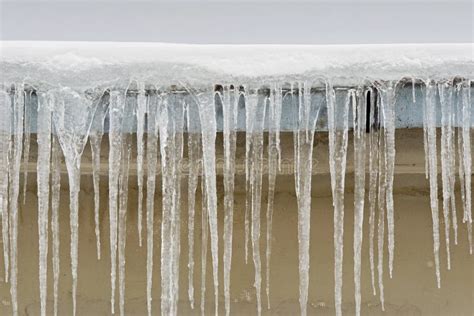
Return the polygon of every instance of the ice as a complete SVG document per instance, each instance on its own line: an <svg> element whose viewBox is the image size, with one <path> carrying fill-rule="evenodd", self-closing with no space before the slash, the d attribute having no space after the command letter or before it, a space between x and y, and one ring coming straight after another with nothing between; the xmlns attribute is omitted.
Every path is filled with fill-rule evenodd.
<svg viewBox="0 0 474 316"><path fill-rule="evenodd" d="M391 279L393 275L393 267L395 243L394 233L394 214L393 191L393 185L395 161L395 107L397 82L391 81L380 85L379 90L381 97L381 105L383 129L385 141L384 145L385 151L384 160L386 176L385 174L386 187L385 192L387 217L388 239L389 269L389 275Z"/></svg>
<svg viewBox="0 0 474 316"><path fill-rule="evenodd" d="M343 263L344 201L345 173L348 141L348 119L349 105L351 102L351 96L354 92L353 90L341 92L341 98L336 98L337 94L329 81L326 87L326 93L328 112L329 150L329 160L334 211L334 236L335 258L335 303L336 315L342 315L342 271Z"/></svg>
<svg viewBox="0 0 474 316"><path fill-rule="evenodd" d="M453 99L452 82L438 83L439 94L441 106L441 159L443 202L443 212L446 249L447 267L449 271L451 267L450 238L450 211L454 196L454 184L452 171L454 171L454 154L453 147L454 143L453 138L453 103Z"/></svg>
<svg viewBox="0 0 474 316"><path fill-rule="evenodd" d="M45 93L40 93L38 97L37 137L38 147L37 170L38 206L38 221L39 243L39 276L40 298L41 315L46 316L47 284L47 270L48 248L49 211L49 205L50 183L49 184L50 172L51 144L51 110L49 97Z"/></svg>
<svg viewBox="0 0 474 316"><path fill-rule="evenodd" d="M202 203L201 216L201 282L200 293L201 297L200 304L201 315L205 315L205 308L206 286L207 257L208 245L209 223L207 209L206 184L205 176L202 173L201 180L201 199Z"/></svg>
<svg viewBox="0 0 474 316"><path fill-rule="evenodd" d="M280 123L282 107L282 101L283 93L280 85L275 84L271 86L268 110L268 126L269 130L268 135L268 197L266 217L266 284L267 308L270 309L270 266L271 260L272 238L273 204L274 204L275 186L277 173L277 169L280 165L281 158L280 145Z"/></svg>
<svg viewBox="0 0 474 316"><path fill-rule="evenodd" d="M177 309L179 282L180 234L180 218L181 164L183 153L184 101L176 94L171 94L163 96L163 102L159 110L159 126L162 175L163 209L162 215L161 242L161 310L164 315L177 315Z"/></svg>
<svg viewBox="0 0 474 316"><path fill-rule="evenodd" d="M25 94L23 84L16 84L15 87L13 99L13 123L12 130L14 134L13 139L13 148L10 167L9 181L10 181L9 201L10 209L9 228L10 238L9 242L10 248L10 290L12 305L12 313L14 316L18 315L17 287L18 263L18 204L19 188L20 166L22 154L23 132L23 118L25 103Z"/></svg>
<svg viewBox="0 0 474 316"><path fill-rule="evenodd" d="M238 89L234 87L224 87L223 96L219 94L220 100L222 104L223 111L224 157L225 162L224 167L224 188L225 192L224 201L224 256L223 260L224 270L224 290L226 315L230 315L230 277L232 257L233 214L234 196L235 157L236 145L237 110L240 95Z"/></svg>
<svg viewBox="0 0 474 316"><path fill-rule="evenodd" d="M428 135L427 139L428 143L429 171L430 193L430 202L433 226L433 243L435 267L438 289L440 285L439 248L439 222L438 189L438 172L437 168L438 164L437 159L436 110L436 86L430 79L426 83L426 89L425 104L426 114L424 118L424 126L426 127Z"/></svg>
<svg viewBox="0 0 474 316"><path fill-rule="evenodd" d="M26 200L27 179L28 175L28 167L30 152L31 124L32 117L31 112L32 111L31 107L24 107L24 133L23 156L23 162L24 168L23 175L23 204L25 204ZM26 93L25 97L31 100L33 91L31 90Z"/></svg>
<svg viewBox="0 0 474 316"><path fill-rule="evenodd" d="M146 219L147 241L146 277L147 282L146 283L147 309L148 315L152 315L152 286L153 264L153 250L154 228L154 202L158 154L158 148L157 144L158 138L158 119L159 117L158 112L161 99L157 92L153 91L150 95L148 104L147 147L146 155L147 165L147 176Z"/></svg>
<svg viewBox="0 0 474 316"><path fill-rule="evenodd" d="M360 315L361 303L361 258L363 235L364 207L365 197L365 175L366 153L366 93L359 88L356 92L352 92L351 97L352 97L353 131L354 136L353 140L354 150L354 220L354 273L355 291L356 315Z"/></svg>
<svg viewBox="0 0 474 316"><path fill-rule="evenodd" d="M104 99L98 106L93 119L90 134L90 143L92 155L93 182L94 192L94 215L95 229L96 241L97 257L99 261L101 257L100 225L99 219L100 207L100 173L101 147L104 128L105 117L108 110L108 104Z"/></svg>
<svg viewBox="0 0 474 316"><path fill-rule="evenodd" d="M122 146L119 181L119 205L118 228L118 254L119 276L119 310L121 316L125 315L125 274L126 252L125 254L126 244L127 207L128 199L128 186L129 170L131 151L131 134L122 135Z"/></svg>
<svg viewBox="0 0 474 316"><path fill-rule="evenodd" d="M307 310L308 293L309 283L310 253L309 249L310 243L310 226L311 204L311 191L312 169L313 162L312 158L315 126L318 118L320 108L320 104L314 105L311 96L309 83L298 83L298 91L291 89L293 102L298 96L298 116L297 121L298 127L294 133L295 149L294 153L295 165L295 184L298 208L298 242L299 264L299 299L301 315L307 315Z"/></svg>
<svg viewBox="0 0 474 316"><path fill-rule="evenodd" d="M143 246L142 245L142 217L143 209L143 170L144 148L144 140L143 142L145 123L145 119L147 104L147 99L146 94L145 87L142 82L139 87L139 91L137 97L137 111L136 115L137 125L137 162L136 160L137 168L138 194L137 226L138 230L139 247Z"/></svg>
<svg viewBox="0 0 474 316"><path fill-rule="evenodd" d="M200 129L200 122L192 119L198 116L196 104L189 100L186 107L188 134L188 168L189 172L188 177L188 296L191 308L194 309L194 241L195 219L195 211L196 193L201 167L201 158L202 154L200 134L196 133L195 128Z"/></svg>
<svg viewBox="0 0 474 316"><path fill-rule="evenodd" d="M214 95L207 92L195 94L198 100L199 115L201 122L207 122L201 125L203 160L204 175L206 179L205 184L207 203L207 210L210 230L212 259L214 286L215 304L215 314L218 313L218 240L217 213L216 175L215 152L216 128L215 102ZM214 106L209 105L214 104Z"/></svg>
<svg viewBox="0 0 474 316"><path fill-rule="evenodd" d="M461 124L462 128L462 158L464 170L464 188L465 196L464 203L463 222L472 223L472 195L471 178L467 175L470 175L472 170L471 135L473 127L471 126L470 119L472 111L471 86L472 82L466 79L463 83L461 96L462 100L462 120ZM471 250L472 248L472 242L471 244Z"/></svg>
<svg viewBox="0 0 474 316"><path fill-rule="evenodd" d="M379 113L376 107L376 90L370 89L370 108L369 143L369 193L368 197L369 201L369 256L371 275L371 280L373 295L376 295L375 278L374 248L375 228L375 223L377 203L377 192L379 161L379 148L378 144L379 134Z"/></svg>
<svg viewBox="0 0 474 316"><path fill-rule="evenodd" d="M11 138L12 130L12 116L11 97L6 91L0 91L0 112L2 115L0 118L0 206L1 210L0 214L2 219L2 231L3 251L5 275L5 282L8 282L9 278L9 223L8 200L9 178L10 154L12 147L12 136Z"/></svg>
<svg viewBox="0 0 474 316"><path fill-rule="evenodd" d="M81 158L89 133L93 117L97 104L97 100L86 98L70 88L64 87L51 91L53 119L53 125L64 155L69 179L70 203L71 250L70 248L71 260L72 282L73 316L76 312L77 269L78 261L78 229L79 223L78 219L79 203L80 181L80 168Z"/></svg>
<svg viewBox="0 0 474 316"><path fill-rule="evenodd" d="M109 114L110 118L109 135L109 216L110 238L111 275L111 313L115 314L115 295L117 255L118 214L119 179L120 179L122 144L122 121L124 113L125 101L125 92L115 91L110 92L110 103Z"/></svg>
<svg viewBox="0 0 474 316"><path fill-rule="evenodd" d="M252 250L255 273L255 278L254 285L256 290L257 306L257 314L261 315L261 267L260 244L260 226L261 222L260 218L261 208L262 179L263 171L263 131L264 127L267 96L262 95L262 91L249 89L245 99L246 115L249 124L246 131L251 139L250 153L248 159L250 159L248 172L250 172L250 187L251 201L250 205L251 211L251 234Z"/></svg>
<svg viewBox="0 0 474 316"><path fill-rule="evenodd" d="M59 238L59 213L60 191L61 167L61 153L59 141L56 135L53 135L52 140L51 167L51 213L52 211L51 220L52 242L53 247L52 250L53 278L53 296L54 300L53 304L54 316L58 316L58 302L59 280L60 263L59 252L60 239Z"/></svg>
<svg viewBox="0 0 474 316"><path fill-rule="evenodd" d="M378 132L378 149L379 153L378 170L378 180L377 203L378 212L377 231L377 269L378 277L379 295L382 311L385 311L384 284L383 279L384 244L385 232L385 211L386 203L385 205L387 183L386 182L386 169L385 158L386 154L385 149L385 138L383 132ZM380 97L377 98L378 104L380 104ZM382 115L379 111L379 120Z"/></svg>

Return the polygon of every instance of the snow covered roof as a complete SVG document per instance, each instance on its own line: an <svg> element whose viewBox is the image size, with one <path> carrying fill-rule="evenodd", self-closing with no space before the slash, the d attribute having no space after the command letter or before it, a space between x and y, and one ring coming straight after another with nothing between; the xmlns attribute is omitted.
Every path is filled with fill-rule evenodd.
<svg viewBox="0 0 474 316"><path fill-rule="evenodd" d="M2 41L1 48L2 81L7 84L24 80L32 85L60 85L80 89L114 85L126 87L131 80L139 80L158 85L169 85L184 82L192 84L239 83L255 82L331 79L341 83L356 84L364 80L396 80L403 77L430 78L435 79L459 76L467 78L474 78L474 44L389 44L367 45L199 45L152 43L108 42L58 42Z"/></svg>

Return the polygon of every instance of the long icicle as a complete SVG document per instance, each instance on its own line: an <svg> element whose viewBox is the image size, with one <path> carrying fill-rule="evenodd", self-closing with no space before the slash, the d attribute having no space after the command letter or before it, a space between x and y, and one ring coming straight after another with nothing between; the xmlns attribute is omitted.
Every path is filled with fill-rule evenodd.
<svg viewBox="0 0 474 316"><path fill-rule="evenodd" d="M58 303L59 281L60 262L59 251L60 242L59 235L59 213L60 191L61 169L61 154L59 142L56 135L53 135L52 144L51 169L52 174L51 177L52 184L51 191L51 213L52 211L51 220L52 242L53 247L52 252L53 278L53 315L58 316Z"/></svg>
<svg viewBox="0 0 474 316"><path fill-rule="evenodd" d="M297 130L294 131L295 150L294 154L295 166L295 185L298 207L298 242L299 264L299 299L301 315L307 315L307 308L309 281L310 254L309 250L310 244L311 186L313 161L312 159L315 128L320 108L320 106L313 110L309 83L298 83L298 98L299 102L298 107ZM296 95L292 93L292 99Z"/></svg>
<svg viewBox="0 0 474 316"><path fill-rule="evenodd" d="M8 192L10 157L12 146L12 128L11 124L12 120L11 96L5 91L0 91L0 112L2 115L0 118L0 208L1 212L0 213L2 221L2 235L4 260L5 278L5 282L8 282L9 278L9 231Z"/></svg>
<svg viewBox="0 0 474 316"><path fill-rule="evenodd" d="M144 84L140 83L139 92L137 96L137 112L136 116L137 120L137 171L138 193L137 225L138 233L139 246L142 247L142 228L143 206L143 163L145 152L143 137L144 138L145 119L147 104L147 98Z"/></svg>
<svg viewBox="0 0 474 316"><path fill-rule="evenodd" d="M158 147L157 143L158 137L158 108L161 103L161 99L157 92L153 92L149 97L148 107L147 144L146 158L147 162L147 179L146 210L146 222L147 244L146 274L147 282L146 286L147 306L147 312L149 316L152 314L152 287L153 265L153 252L154 230L154 202L158 154Z"/></svg>
<svg viewBox="0 0 474 316"><path fill-rule="evenodd" d="M70 207L71 249L70 247L72 283L73 316L76 312L77 275L78 265L79 204L80 180L80 174L81 158L91 127L93 117L97 104L97 99L89 100L70 88L60 88L51 92L52 103L53 123L65 158L69 181Z"/></svg>
<svg viewBox="0 0 474 316"><path fill-rule="evenodd" d="M10 235L10 290L12 305L12 312L13 316L18 316L17 288L18 254L17 250L18 242L18 204L19 188L20 166L22 154L23 130L23 117L25 102L25 94L23 84L17 84L15 87L15 92L13 98L13 126L14 136L12 164L9 177L11 182L10 209L9 231Z"/></svg>
<svg viewBox="0 0 474 316"><path fill-rule="evenodd" d="M369 185L369 256L371 275L371 280L373 295L376 295L375 276L374 248L375 246L374 240L375 236L375 223L377 203L377 185L379 173L378 174L379 152L378 140L379 138L379 127L378 113L375 101L376 99L376 89L370 89L370 104L369 147L369 170L370 174Z"/></svg>
<svg viewBox="0 0 474 316"><path fill-rule="evenodd" d="M393 275L393 267L395 243L394 220L393 184L394 177L395 157L395 113L396 91L397 82L390 82L381 86L379 90L381 97L382 120L384 127L383 132L385 140L385 158L384 164L385 162L386 182L386 193L385 191L387 218L388 240L389 268L389 275L391 279Z"/></svg>
<svg viewBox="0 0 474 316"><path fill-rule="evenodd" d="M201 124L204 174L206 179L205 183L206 187L207 207L210 231L213 273L215 302L215 314L218 315L218 238L217 215L216 173L215 152L216 130L215 99L212 93L206 92L198 95L199 114L201 122L206 122L206 124Z"/></svg>
<svg viewBox="0 0 474 316"><path fill-rule="evenodd" d="M359 316L361 307L361 286L360 282L361 274L361 258L363 235L364 207L365 193L365 173L366 151L366 95L360 88L357 92L352 94L353 123L354 145L354 232L354 277L355 289L356 315Z"/></svg>
<svg viewBox="0 0 474 316"><path fill-rule="evenodd" d="M99 222L100 201L100 164L101 146L104 130L104 126L105 118L108 108L107 104L105 102L101 102L94 116L90 134L90 143L92 158L93 179L94 197L94 219L95 225L96 245L97 257L99 261L101 257L100 220Z"/></svg>
<svg viewBox="0 0 474 316"><path fill-rule="evenodd" d="M234 198L235 157L236 145L236 141L237 113L239 97L239 93L236 88L231 89L226 87L224 91L223 101L221 97L223 111L224 157L225 162L224 169L224 188L225 192L224 201L224 256L223 260L224 270L224 290L226 315L230 315L230 276L232 257L233 214Z"/></svg>
<svg viewBox="0 0 474 316"><path fill-rule="evenodd" d="M119 283L119 310L121 316L125 315L125 271L126 257L125 253L126 245L126 234L127 214L128 192L128 186L129 170L131 151L131 135L123 135L121 151L121 161L120 166L121 168L119 178L119 205L118 228L118 261Z"/></svg>
<svg viewBox="0 0 474 316"><path fill-rule="evenodd" d="M195 213L196 193L201 165L201 151L200 134L197 132L200 128L200 121L194 119L198 116L197 107L191 100L187 104L186 110L187 116L188 140L188 189L188 296L191 308L194 309L194 249Z"/></svg>
<svg viewBox="0 0 474 316"><path fill-rule="evenodd" d="M273 216L274 200L277 169L281 158L280 141L280 123L282 104L282 91L281 86L274 84L270 91L268 120L269 124L268 143L268 198L266 216L266 284L267 308L270 309L270 268L272 244L272 228Z"/></svg>
<svg viewBox="0 0 474 316"><path fill-rule="evenodd" d="M207 262L208 242L209 226L207 209L206 182L204 174L201 174L201 206L202 204L201 213L201 282L200 293L201 297L200 304L201 315L205 315L205 309L206 287L206 280Z"/></svg>
<svg viewBox="0 0 474 316"><path fill-rule="evenodd" d="M427 138L428 143L429 169L430 193L430 202L433 226L433 246L437 283L438 289L440 286L439 247L439 217L438 194L438 176L437 157L436 112L436 88L434 84L430 79L426 83L426 94L425 99L426 115L424 124L427 128L428 137Z"/></svg>
<svg viewBox="0 0 474 316"><path fill-rule="evenodd" d="M109 136L109 215L110 237L111 277L111 313L115 314L115 292L117 265L118 210L119 183L121 159L122 137L122 120L125 103L125 96L120 92L116 91L112 91L110 95L110 108L109 113L110 117Z"/></svg>
<svg viewBox="0 0 474 316"><path fill-rule="evenodd" d="M245 175L246 181L245 185L246 197L245 204L244 227L245 231L244 232L245 240L244 238L245 261L246 265L248 262L248 254L250 231L250 221L251 199L251 192L250 194L251 186L251 160L250 156L253 149L253 140L249 131L251 130L253 122L253 118L247 110L245 113L246 124L245 122L246 137L245 166ZM248 92L249 87L245 86L242 94L246 101L249 90Z"/></svg>
<svg viewBox="0 0 474 316"><path fill-rule="evenodd" d="M452 135L452 115L454 112L452 109L453 102L452 97L452 82L443 82L438 84L439 95L441 106L441 160L442 180L443 202L443 209L444 227L446 247L447 269L450 270L451 266L450 241L450 211L453 195L452 196L453 187L452 174L453 168L452 163L454 153L452 149L453 142Z"/></svg>
<svg viewBox="0 0 474 316"><path fill-rule="evenodd" d="M32 116L31 113L31 109L28 107L24 107L24 128L23 151L23 163L24 167L23 176L23 204L25 204L26 200L27 185L28 179L28 167L30 152L31 125ZM31 90L26 93L25 97L31 101L33 95L33 91Z"/></svg>
<svg viewBox="0 0 474 316"><path fill-rule="evenodd" d="M250 135L252 144L249 157L250 159L250 181L251 203L251 230L252 250L255 273L255 281L254 285L256 290L257 306L257 314L261 315L261 272L260 241L260 223L262 182L263 164L263 133L265 118L265 112L266 108L265 103L267 98L263 96L256 90L248 93L246 99L246 117L252 119L250 126L250 130L245 131Z"/></svg>
<svg viewBox="0 0 474 316"><path fill-rule="evenodd" d="M47 95L41 93L38 97L37 135L38 150L37 167L38 208L38 221L39 243L39 279L41 315L46 316L47 284L47 270L48 248L49 196L50 185L49 181L50 175L51 141L51 109Z"/></svg>
<svg viewBox="0 0 474 316"><path fill-rule="evenodd" d="M351 101L350 95L355 91L348 92L342 104L336 98L336 93L330 83L328 83L326 89L328 112L329 148L329 154L332 192L333 196L334 216L334 235L335 257L335 303L336 315L342 315L342 268L343 260L344 206L344 197L345 175L346 162L348 139L348 119L349 105Z"/></svg>

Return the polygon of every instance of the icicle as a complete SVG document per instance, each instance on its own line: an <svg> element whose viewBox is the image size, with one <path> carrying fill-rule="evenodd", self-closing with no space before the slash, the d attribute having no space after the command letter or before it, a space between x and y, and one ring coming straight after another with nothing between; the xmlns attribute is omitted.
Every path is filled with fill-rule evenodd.
<svg viewBox="0 0 474 316"><path fill-rule="evenodd" d="M90 144L92 155L93 182L94 194L94 220L95 224L96 246L98 261L101 257L100 223L99 221L100 203L100 167L101 145L104 129L105 116L108 110L108 105L101 101L94 116L90 134Z"/></svg>
<svg viewBox="0 0 474 316"><path fill-rule="evenodd" d="M209 224L208 220L207 205L206 186L205 182L206 182L204 174L201 174L201 200L202 204L201 215L201 287L200 289L201 299L200 303L201 315L205 315L205 307L206 285L207 258L208 240Z"/></svg>
<svg viewBox="0 0 474 316"><path fill-rule="evenodd" d="M423 124L423 129L424 151L425 165L424 163L425 169L425 178L429 180L429 160L428 139L428 128L426 124ZM425 102L424 101L422 106L423 112L423 122L427 121L427 103Z"/></svg>
<svg viewBox="0 0 474 316"><path fill-rule="evenodd" d="M470 133L472 133L472 127L470 121L472 109L471 92L471 81L465 80L462 89L462 153L463 153L462 157L465 177L464 180L465 194L463 218L463 222L467 222L470 226L472 222L472 196L471 177L470 177L472 169L472 161L471 144ZM470 243L471 252L472 254L472 242Z"/></svg>
<svg viewBox="0 0 474 316"><path fill-rule="evenodd" d="M312 159L314 136L315 128L319 113L320 105L313 109L311 97L310 85L304 82L304 86L300 84L298 86L298 92L299 98L298 111L297 128L294 132L295 148L294 156L295 164L295 184L298 207L298 225L299 279L299 299L301 315L306 315L307 311L308 292L309 284L309 270L310 264L309 260L310 232L311 197Z"/></svg>
<svg viewBox="0 0 474 316"><path fill-rule="evenodd" d="M47 284L47 269L48 247L49 194L50 161L51 149L51 110L48 98L43 93L38 96L37 138L38 146L37 171L38 203L38 221L39 243L39 277L40 297L41 315L46 316Z"/></svg>
<svg viewBox="0 0 474 316"><path fill-rule="evenodd" d="M60 188L60 182L61 172L60 168L61 160L61 154L58 140L56 135L53 135L52 142L51 171L52 172L51 179L52 183L51 190L51 209L52 213L51 218L52 242L53 247L52 252L53 276L53 287L54 307L53 306L54 316L58 316L58 304L59 266L60 262L59 255L59 214Z"/></svg>
<svg viewBox="0 0 474 316"><path fill-rule="evenodd" d="M8 200L9 164L9 156L11 152L12 144L12 125L11 127L12 117L11 97L6 91L0 91L0 113L3 113L0 117L0 209L0 213L2 220L2 236L4 260L5 278L5 282L8 282L9 278L9 223Z"/></svg>
<svg viewBox="0 0 474 316"><path fill-rule="evenodd" d="M355 91L347 93L343 102L336 100L336 93L329 82L326 87L326 92L328 111L329 150L329 155L331 179L331 184L333 197L334 215L334 235L335 257L335 303L336 315L342 315L342 283L343 251L344 197L345 175L346 162L348 139L348 119L349 105L351 101L350 95Z"/></svg>
<svg viewBox="0 0 474 316"><path fill-rule="evenodd" d="M31 109L25 106L24 111L24 129L23 160L23 164L24 168L23 175L24 180L23 181L23 204L25 204L26 200L27 179L28 175L28 167L30 152L31 125ZM32 92L31 89L25 97L31 100L32 96Z"/></svg>
<svg viewBox="0 0 474 316"><path fill-rule="evenodd" d="M386 148L384 134L379 132L378 145L379 154L378 169L379 180L378 185L377 199L378 205L377 204L378 211L377 234L377 252L378 256L377 267L378 276L379 294L382 311L385 311L384 298L383 268L384 252L385 219L385 204L387 183L386 181L385 146ZM379 112L379 121L381 121L382 113ZM380 105L380 98L378 98L379 103Z"/></svg>
<svg viewBox="0 0 474 316"><path fill-rule="evenodd" d="M122 131L122 121L125 103L125 97L121 92L113 91L110 95L110 108L109 113L110 117L109 136L109 214L110 236L111 275L111 313L115 314L115 294L117 254L117 235L118 231L117 222L118 214L117 210L118 204L119 181L121 166Z"/></svg>
<svg viewBox="0 0 474 316"><path fill-rule="evenodd" d="M78 218L79 206L80 178L80 169L81 157L91 128L92 120L97 104L96 100L91 101L69 88L61 88L57 90L51 91L53 119L53 124L59 140L62 150L64 154L69 178L70 204L71 250L70 248L71 260L72 282L73 316L76 312L77 271L78 261L78 230L79 222Z"/></svg>
<svg viewBox="0 0 474 316"><path fill-rule="evenodd" d="M436 274L438 289L440 285L439 248L439 221L438 198L438 176L437 163L436 118L436 90L434 84L430 79L426 83L426 96L425 103L426 113L424 125L427 129L428 137L427 139L428 143L429 171L430 191L430 202L433 225L433 241L434 255Z"/></svg>
<svg viewBox="0 0 474 316"><path fill-rule="evenodd" d="M200 121L195 119L198 116L196 104L191 101L186 106L187 114L188 142L188 160L189 164L188 185L188 295L191 308L194 309L194 243L195 209L196 192L201 165L201 157L202 153L200 140L200 136L197 132L200 128Z"/></svg>
<svg viewBox="0 0 474 316"><path fill-rule="evenodd" d="M365 94L360 90L351 94L352 99L354 139L354 180L355 184L354 189L354 273L355 291L356 315L360 315L361 303L361 287L360 283L361 271L361 257L363 234L364 208L365 192L365 171L366 131L366 102Z"/></svg>
<svg viewBox="0 0 474 316"><path fill-rule="evenodd" d="M370 172L369 187L369 255L371 275L371 282L373 291L373 295L376 295L375 278L374 248L375 226L375 214L377 203L377 187L379 163L379 148L378 144L379 134L379 122L378 118L379 114L375 103L376 97L376 89L370 89L370 123L369 146L370 150L369 155L369 168Z"/></svg>
<svg viewBox="0 0 474 316"><path fill-rule="evenodd" d="M175 94L164 96L164 101L163 106L160 111L160 150L162 158L162 180L163 202L162 232L161 261L161 287L162 291L161 300L161 310L164 315L177 315L179 268L180 246L180 188L181 173L180 168L183 152L183 136L182 132L184 124L184 105L182 100Z"/></svg>
<svg viewBox="0 0 474 316"><path fill-rule="evenodd" d="M248 252L250 232L250 222L249 215L251 207L251 192L250 194L251 186L251 170L250 172L251 164L251 160L250 156L253 149L253 140L250 133L248 133L253 123L253 118L247 110L245 114L246 122L246 140L245 163L245 172L246 182L245 186L246 196L245 209L244 222L245 232L244 230L245 238L244 244L245 252L245 263L248 264ZM242 94L245 100L249 94L248 88L250 87L246 86Z"/></svg>
<svg viewBox="0 0 474 316"><path fill-rule="evenodd" d="M17 290L18 252L17 254L18 234L18 206L19 186L20 168L22 153L23 131L23 118L25 103L25 96L23 84L17 84L15 87L15 92L13 98L13 127L12 129L14 137L11 168L9 177L11 190L9 198L10 210L9 228L10 236L10 283L10 290L12 305L12 313L14 316L18 315Z"/></svg>
<svg viewBox="0 0 474 316"><path fill-rule="evenodd" d="M269 124L268 143L268 199L266 217L266 284L267 308L270 309L270 264L271 260L272 238L273 204L274 204L275 186L277 171L280 155L280 141L279 137L280 129L280 122L282 106L282 91L281 86L274 84L270 91L268 120Z"/></svg>
<svg viewBox="0 0 474 316"><path fill-rule="evenodd" d="M260 249L259 245L260 241L260 221L261 201L263 162L263 133L266 107L264 103L267 98L262 96L255 90L248 93L245 100L246 110L247 123L247 134L251 141L250 151L248 159L250 159L249 166L250 177L251 209L251 220L252 218L251 231L252 249L255 272L255 281L254 285L256 289L257 305L257 314L261 315L261 266Z"/></svg>
<svg viewBox="0 0 474 316"><path fill-rule="evenodd" d="M380 88L382 115L382 121L384 126L385 148L386 154L385 152L386 192L386 203L387 217L388 239L389 267L389 275L391 279L393 275L393 267L395 243L394 232L394 214L393 191L393 185L395 161L395 113L396 91L396 82L390 82Z"/></svg>
<svg viewBox="0 0 474 316"><path fill-rule="evenodd" d="M209 93L203 93L198 96L199 114L201 122L206 122L206 124L202 124L202 138L203 160L204 174L206 179L205 183L206 187L207 207L211 240L211 247L213 271L215 302L215 314L218 314L218 238L217 215L216 175L215 160L216 120L214 98L213 94Z"/></svg>
<svg viewBox="0 0 474 316"><path fill-rule="evenodd" d="M438 84L441 107L441 158L442 178L443 200L443 212L447 259L447 267L449 271L451 266L450 245L450 219L449 215L454 191L454 185L452 177L454 155L453 148L453 138L452 115L455 111L452 111L452 87L450 82Z"/></svg>
<svg viewBox="0 0 474 316"><path fill-rule="evenodd" d="M138 204L137 217L138 232L139 246L142 247L142 224L143 185L143 168L144 146L143 138L145 125L145 116L146 112L147 100L144 84L139 87L139 93L137 97L137 160L137 170L138 192Z"/></svg>
<svg viewBox="0 0 474 316"><path fill-rule="evenodd" d="M126 258L125 254L126 242L127 204L128 202L128 186L129 170L131 150L131 135L122 135L122 147L120 167L121 167L119 178L119 201L118 232L118 254L119 276L119 308L121 316L125 315L125 311L124 307L125 301L125 268Z"/></svg>
<svg viewBox="0 0 474 316"><path fill-rule="evenodd" d="M228 90L227 86L224 91L223 101L221 97L223 111L224 139L224 158L225 162L224 169L224 187L225 191L224 202L224 256L223 260L224 268L224 290L226 315L230 315L230 276L232 257L233 214L234 196L235 157L236 148L237 108L238 110L239 93L237 89Z"/></svg>
<svg viewBox="0 0 474 316"><path fill-rule="evenodd" d="M146 290L147 300L147 311L149 316L152 314L152 286L153 264L153 248L154 226L154 200L156 181L157 164L158 150L157 146L158 134L158 108L162 102L156 91L149 95L150 101L148 104L148 124L146 160L147 160L147 176L146 213L147 246L147 266L146 270L147 282Z"/></svg>

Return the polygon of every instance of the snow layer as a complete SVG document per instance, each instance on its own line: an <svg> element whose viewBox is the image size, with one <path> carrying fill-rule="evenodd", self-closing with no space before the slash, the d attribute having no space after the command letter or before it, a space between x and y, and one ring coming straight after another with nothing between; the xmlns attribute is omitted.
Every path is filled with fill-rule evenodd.
<svg viewBox="0 0 474 316"><path fill-rule="evenodd" d="M419 78L433 78L451 76L461 76L472 78L474 71L474 44L396 44L374 45L197 45L154 43L104 42L51 42L3 41L0 45L4 81L10 82L27 79L28 83L39 84L46 78L51 85L62 84L75 88L94 87L113 83L127 85L130 79L139 79L160 85L184 82L195 83L203 83L241 79L269 79L278 75L279 80L288 79L339 77L341 81L349 83L363 79L376 79L381 80L398 79L405 76L415 76Z"/></svg>

